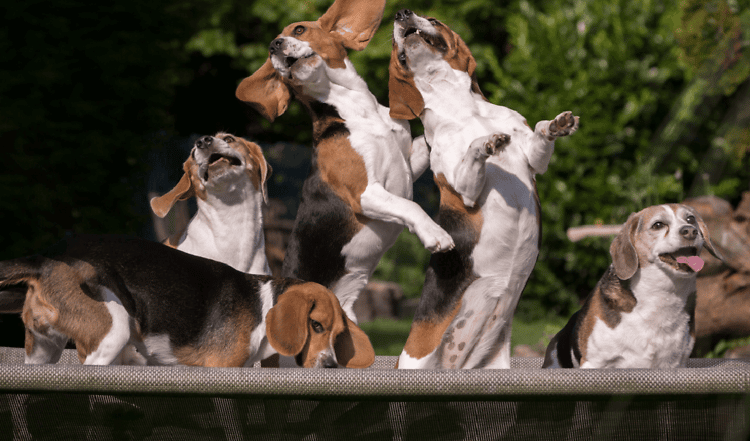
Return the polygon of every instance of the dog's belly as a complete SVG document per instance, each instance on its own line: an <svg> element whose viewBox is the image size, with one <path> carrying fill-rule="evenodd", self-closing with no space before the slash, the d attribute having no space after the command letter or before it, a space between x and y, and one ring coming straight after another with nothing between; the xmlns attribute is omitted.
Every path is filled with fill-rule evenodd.
<svg viewBox="0 0 750 441"><path fill-rule="evenodd" d="M483 223L480 236L472 254L475 273L480 276L494 276L506 274L515 280L509 280L510 284L522 283L520 287L515 287L514 291L522 289L536 261L538 253L539 229L539 215L533 188L524 183L517 175L506 172L488 161L487 170L487 184L481 199Z"/></svg>
<svg viewBox="0 0 750 441"><path fill-rule="evenodd" d="M386 121L376 118L364 118L351 121L347 120L346 125L350 132L349 141L356 152L361 156L367 171L367 176L361 179L367 179L368 183L378 182L391 194L408 199L412 199L413 186L412 175L408 156L411 144L411 136L409 130L393 120Z"/></svg>

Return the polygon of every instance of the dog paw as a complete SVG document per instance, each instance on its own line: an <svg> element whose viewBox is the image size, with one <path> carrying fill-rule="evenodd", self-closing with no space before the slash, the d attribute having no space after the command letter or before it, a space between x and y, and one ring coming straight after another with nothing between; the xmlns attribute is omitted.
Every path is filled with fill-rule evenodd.
<svg viewBox="0 0 750 441"><path fill-rule="evenodd" d="M455 246L453 239L445 230L431 220L423 225L416 232L426 249L433 253L452 250Z"/></svg>
<svg viewBox="0 0 750 441"><path fill-rule="evenodd" d="M496 133L491 135L488 140L484 144L484 150L487 155L490 156L500 152L505 147L510 143L511 137L510 135L503 133Z"/></svg>
<svg viewBox="0 0 750 441"><path fill-rule="evenodd" d="M574 115L569 110L560 114L552 121L548 124L548 133L550 137L558 137L567 136L573 133L578 129L579 123L579 117Z"/></svg>

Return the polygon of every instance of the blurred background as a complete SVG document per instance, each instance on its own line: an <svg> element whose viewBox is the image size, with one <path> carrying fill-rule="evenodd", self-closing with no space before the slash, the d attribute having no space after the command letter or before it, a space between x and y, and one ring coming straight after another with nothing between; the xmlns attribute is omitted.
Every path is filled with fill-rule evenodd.
<svg viewBox="0 0 750 441"><path fill-rule="evenodd" d="M572 137L559 139L548 171L537 178L543 213L543 240L538 262L520 302L514 323L514 345L536 353L578 307L608 265L610 237L591 237L572 243L565 234L573 226L623 223L630 212L655 204L711 195L735 230L750 233L739 205L750 186L750 0L510 0L499 4L493 0L439 1L388 1L381 28L365 51L349 53L354 65L382 104L387 105L388 65L391 48L392 16L402 7L438 18L462 36L476 57L478 82L489 101L516 109L532 124L569 109L581 117L581 129ZM269 42L290 22L316 19L331 5L332 0L137 0L100 2L69 0L37 2L33 0L0 5L5 24L0 29L0 152L1 260L30 254L51 244L67 232L127 233L157 240L191 214L192 206L156 225L148 209L148 196L168 191L181 176L181 167L196 136L227 131L260 143L274 170L269 187L272 204L267 215L271 261L283 258L283 238L296 212L296 199L309 167L311 128L309 116L296 101L273 125L233 97L237 84L265 62ZM419 295L429 255L414 236L406 232L381 262L374 279L385 282L372 290L389 292L390 312L368 315L363 325L381 354L399 354L409 328L411 305ZM750 324L710 332L701 355L719 356L748 341L732 339L750 335ZM729 294L750 312L750 289L750 263L740 257L715 271L744 275ZM0 314L0 346L23 346L23 330L17 317ZM415 199L429 213L437 212L437 193L427 172L415 187ZM412 122L413 136L423 133L419 121Z"/></svg>

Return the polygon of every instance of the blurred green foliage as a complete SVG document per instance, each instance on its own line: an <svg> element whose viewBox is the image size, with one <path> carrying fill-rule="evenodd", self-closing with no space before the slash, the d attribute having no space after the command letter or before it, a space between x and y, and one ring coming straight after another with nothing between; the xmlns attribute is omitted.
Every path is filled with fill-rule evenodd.
<svg viewBox="0 0 750 441"><path fill-rule="evenodd" d="M713 193L735 203L750 186L750 81L750 6L747 0L512 0L499 4L491 0L389 0L381 27L365 51L349 53L354 64L380 102L387 105L387 81L393 15L402 7L441 19L464 38L477 60L477 78L489 101L518 110L532 125L568 109L581 117L581 128L575 135L558 141L548 172L537 177L543 212L543 241L538 263L519 305L519 314L529 319L569 314L588 293L609 262L608 239L594 238L571 244L564 234L567 228L584 224L623 222L629 213L650 205ZM189 90L196 73L187 67L222 60L237 77L222 93L228 96L237 83L264 63L269 42L290 22L317 19L330 5L332 0L240 1L235 0L119 1L97 4L70 0L55 3L17 2L2 6L7 26L0 29L0 56L5 66L0 73L0 140L7 155L0 173L0 206L5 207L6 234L0 240L3 258L37 249L68 229L138 233L148 215L132 208L148 165L142 158L154 146L175 133L181 119L212 102L175 105L175 89ZM409 296L418 296L428 255L414 237L404 233L379 267L375 276L399 281ZM250 110L243 134L261 142L310 143L310 120L296 101L273 125ZM417 120L412 125L415 137L423 131ZM435 195L424 199L434 213Z"/></svg>

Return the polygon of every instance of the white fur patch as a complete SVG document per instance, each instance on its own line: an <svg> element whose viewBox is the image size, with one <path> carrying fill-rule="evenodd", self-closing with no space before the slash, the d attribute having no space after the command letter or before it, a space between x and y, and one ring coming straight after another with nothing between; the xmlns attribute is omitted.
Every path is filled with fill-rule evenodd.
<svg viewBox="0 0 750 441"><path fill-rule="evenodd" d="M264 282L260 287L261 313L261 322L251 331L249 352L251 357L246 361L245 366L251 366L255 363L277 353L268 343L266 335L266 316L274 304L272 281Z"/></svg>
<svg viewBox="0 0 750 441"><path fill-rule="evenodd" d="M631 288L637 300L635 308L629 313L622 313L620 323L613 329L598 319L587 342L587 358L580 368L673 368L683 366L691 352L694 342L689 333L689 315L685 308L685 296L695 290L695 280L675 280L669 277L657 266L653 265L646 268L641 268L631 280Z"/></svg>
<svg viewBox="0 0 750 441"><path fill-rule="evenodd" d="M152 359L158 364L169 365L173 365L180 364L178 360L174 355L169 335L163 334L151 335L144 339L144 344L146 348L149 361Z"/></svg>
<svg viewBox="0 0 750 441"><path fill-rule="evenodd" d="M102 286L101 291L104 297L104 303L110 314L112 321L112 325L109 331L95 350L86 357L84 364L89 365L108 365L115 361L124 347L128 344L131 335L130 324L130 316L117 296L108 288Z"/></svg>

